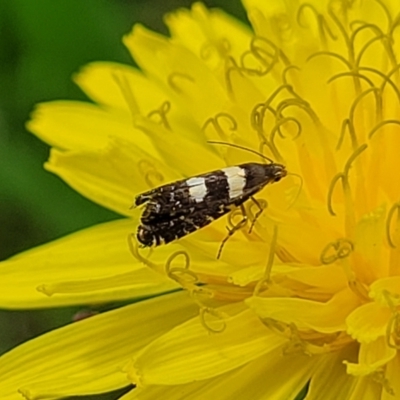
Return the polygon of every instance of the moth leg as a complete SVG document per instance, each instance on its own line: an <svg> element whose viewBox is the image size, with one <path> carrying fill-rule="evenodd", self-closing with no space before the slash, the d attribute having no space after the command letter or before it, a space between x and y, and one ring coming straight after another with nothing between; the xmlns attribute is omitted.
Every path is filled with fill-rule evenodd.
<svg viewBox="0 0 400 400"><path fill-rule="evenodd" d="M217 258L218 259L219 259L222 252L222 250L225 244L232 235L237 231L241 229L246 225L248 218L244 207L242 203L239 207L242 215L242 219L235 224L230 224L232 225L231 227L227 227L228 233L226 237L222 241L218 251Z"/></svg>
<svg viewBox="0 0 400 400"><path fill-rule="evenodd" d="M263 212L265 208L260 202L253 197L250 197L250 198L258 209L255 214L252 220L251 225L249 229L249 234L251 233L254 227L257 220L261 215Z"/></svg>

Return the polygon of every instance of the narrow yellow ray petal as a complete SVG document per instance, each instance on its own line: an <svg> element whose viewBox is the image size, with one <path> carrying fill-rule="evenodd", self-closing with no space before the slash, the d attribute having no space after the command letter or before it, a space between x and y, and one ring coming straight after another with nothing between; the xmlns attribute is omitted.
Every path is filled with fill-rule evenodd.
<svg viewBox="0 0 400 400"><path fill-rule="evenodd" d="M216 63L216 59L225 57L229 54L233 57L238 57L245 51L249 41L251 40L251 35L248 27L219 9L209 10L201 3L194 3L191 10L187 10L183 9L173 13L167 14L164 19L174 39L184 45L193 52L197 53L198 57L203 60L212 68Z"/></svg>
<svg viewBox="0 0 400 400"><path fill-rule="evenodd" d="M251 311L245 311L216 323L218 327L222 324L226 328L221 332L210 334L198 317L172 330L149 345L136 357L131 372L140 385L158 384L175 385L210 378L231 370L259 357L282 345L284 339L269 331Z"/></svg>
<svg viewBox="0 0 400 400"><path fill-rule="evenodd" d="M65 305L95 303L143 297L165 292L176 288L176 284L151 270L135 259L129 250L127 239L133 228L131 220L124 219L102 224L70 235L50 243L25 252L0 263L0 305L5 308L26 308L49 307ZM45 285L49 287L72 282L86 282L87 286L83 283L81 291L73 291L69 293L55 294L49 297L38 291L38 287ZM99 285L103 279L103 287L93 291L92 283L97 280ZM118 282L118 276L125 276L125 284Z"/></svg>
<svg viewBox="0 0 400 400"><path fill-rule="evenodd" d="M88 64L84 67L74 76L74 80L88 96L99 104L124 111L127 115L131 115L135 111L145 116L150 112L160 106L165 99L165 95L155 83L147 78L138 70L132 67L110 62L96 62ZM134 98L135 104L130 103L133 101L131 97L127 98L128 93L124 93L124 90L132 91Z"/></svg>
<svg viewBox="0 0 400 400"><path fill-rule="evenodd" d="M375 303L368 303L354 310L346 319L347 331L350 335L360 343L369 343L377 339L386 335L387 326L392 315L391 309L387 308Z"/></svg>
<svg viewBox="0 0 400 400"><path fill-rule="evenodd" d="M135 195L164 183L184 178L168 165L159 161L153 156L139 147L138 143L134 146L129 142L114 139L104 150L97 152L62 152L52 148L50 159L45 165L46 169L58 175L71 186L85 196L101 205L113 210L122 215L129 216L133 214L131 209Z"/></svg>
<svg viewBox="0 0 400 400"><path fill-rule="evenodd" d="M41 393L58 392L57 384L61 393L69 394L76 393L84 394L95 393L101 390L110 390L130 384L122 369L127 360L139 350L174 327L195 316L198 312L197 308L185 293L181 292L148 300L85 319L48 333L23 344L0 357L0 398L12 398L19 389L40 398ZM67 384L71 376L71 385ZM168 318L162 317L168 314Z"/></svg>
<svg viewBox="0 0 400 400"><path fill-rule="evenodd" d="M261 318L270 318L290 324L295 324L300 329L311 329L325 333L332 333L345 330L345 318L359 305L360 301L350 289L346 289L336 294L326 303L293 298L268 298L254 297L250 298L245 301Z"/></svg>
<svg viewBox="0 0 400 400"><path fill-rule="evenodd" d="M140 67L156 80L163 82L170 91L171 96L175 96L176 101L194 117L201 127L207 119L221 111L221 104L226 104L229 99L223 88L224 82L213 74L206 66L198 62L198 58L190 51L179 44L169 41L137 24L130 35L124 36L124 43L135 58ZM164 68L159 68L160 64Z"/></svg>
<svg viewBox="0 0 400 400"><path fill-rule="evenodd" d="M336 353L328 354L320 360L319 368L316 370L311 379L309 389L305 400L317 400L321 399L328 400L347 399L351 393L356 382L356 378L345 374L346 368L342 361L344 359L355 359L357 350L356 346L349 346ZM335 381L334 385L330 384Z"/></svg>
<svg viewBox="0 0 400 400"><path fill-rule="evenodd" d="M111 113L95 105L89 103L66 101L55 101L37 105L31 116L31 120L27 124L27 128L44 141L50 145L59 149L78 150L97 150L104 149L109 143L110 137L115 136L122 138L129 139L132 135L132 118L130 114L126 113ZM151 143L147 138L147 144L150 149ZM142 136L141 141L146 140ZM139 131L136 135L140 135Z"/></svg>
<svg viewBox="0 0 400 400"><path fill-rule="evenodd" d="M397 395L400 391L400 381L398 378L400 375L400 358L398 353L387 365L386 370L386 379L390 382L391 388L394 394ZM389 399L390 399L390 393L385 396Z"/></svg>
<svg viewBox="0 0 400 400"><path fill-rule="evenodd" d="M241 367L210 379L174 386L152 385L138 388L123 396L120 400L152 400L163 396L172 400L181 400L189 398L193 400L201 400L206 398L225 399L235 399L246 398L254 400L266 400L271 398L284 399L293 398L306 384L320 362L317 358L311 359L303 355L283 355L281 347L269 353L258 358Z"/></svg>
<svg viewBox="0 0 400 400"><path fill-rule="evenodd" d="M357 400L361 399L366 400L384 399L380 396L385 395L382 386L378 382L374 381L371 377L364 376L358 378L355 383L354 387L351 394L348 398L350 400ZM389 400L388 398L384 400Z"/></svg>
<svg viewBox="0 0 400 400"><path fill-rule="evenodd" d="M358 362L351 362L345 361L347 369L347 373L356 376L365 376L380 371L382 367L397 356L396 350L387 346L386 337L380 337L371 343L361 344L359 353Z"/></svg>

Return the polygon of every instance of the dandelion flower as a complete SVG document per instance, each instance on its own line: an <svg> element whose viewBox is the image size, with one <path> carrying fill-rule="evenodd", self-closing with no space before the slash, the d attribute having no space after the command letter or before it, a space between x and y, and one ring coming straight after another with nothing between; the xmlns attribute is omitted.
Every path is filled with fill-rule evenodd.
<svg viewBox="0 0 400 400"><path fill-rule="evenodd" d="M28 128L53 147L46 167L86 197L121 214L125 219L98 226L12 258L1 265L0 304L7 308L45 307L147 297L154 298L80 321L30 341L0 357L1 399L40 399L105 392L131 384L135 386L122 399L241 399L292 399L309 383L307 399L400 399L400 312L400 229L399 208L400 132L399 3L393 0L347 1L277 1L244 0L252 30L219 10L209 10L200 4L165 17L172 37L166 38L137 25L124 41L141 70L110 63L91 63L74 80L96 104L61 101L38 106ZM141 209L130 209L134 195L166 183L249 161L260 161L258 157L233 147L211 145L210 139L257 150L287 167L289 174L281 182L268 186L255 197L262 210L250 232L248 223L225 243L220 259L215 256L229 226L242 217L239 210L182 239L150 250L138 248L134 232L139 223ZM249 200L244 211L251 222L259 210Z"/></svg>

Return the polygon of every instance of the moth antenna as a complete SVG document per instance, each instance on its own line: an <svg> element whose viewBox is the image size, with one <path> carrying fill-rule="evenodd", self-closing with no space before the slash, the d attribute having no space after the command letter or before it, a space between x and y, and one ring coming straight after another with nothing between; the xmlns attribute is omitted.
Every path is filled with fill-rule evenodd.
<svg viewBox="0 0 400 400"><path fill-rule="evenodd" d="M288 176L291 175L299 178L300 182L300 185L295 197L293 201L289 204L288 209L289 209L294 205L298 198L301 192L303 185L303 179L301 175L294 173L287 173Z"/></svg>
<svg viewBox="0 0 400 400"><path fill-rule="evenodd" d="M255 154L268 161L271 163L274 163L274 161L268 157L256 151L242 146L230 143L215 141L210 141L210 140L206 143L221 145L229 146L232 147L247 151L251 153Z"/></svg>

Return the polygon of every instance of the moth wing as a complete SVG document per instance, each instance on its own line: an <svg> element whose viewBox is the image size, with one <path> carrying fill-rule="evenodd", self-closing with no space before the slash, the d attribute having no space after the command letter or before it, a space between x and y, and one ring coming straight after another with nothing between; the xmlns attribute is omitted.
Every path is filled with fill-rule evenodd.
<svg viewBox="0 0 400 400"><path fill-rule="evenodd" d="M208 225L215 220L221 217L231 211L232 206L227 205L215 204L215 205L206 209L202 207L198 206L188 215L173 216L169 216L169 218L159 218L155 220L154 219L149 222L142 219L142 226L138 229L141 231L146 230L148 235L152 235L148 242L155 244L155 245L166 244L183 237L200 229Z"/></svg>
<svg viewBox="0 0 400 400"><path fill-rule="evenodd" d="M144 224L153 224L158 223L163 220L170 220L174 218L184 217L193 213L202 212L206 213L209 208L213 208L215 203L218 199L218 192L214 194L212 188L206 186L206 181L209 186L215 181L222 180L216 175L220 171L216 171L197 176L184 180L178 181L168 185L165 185L144 193L136 197L135 204L138 205L146 203L141 219Z"/></svg>

